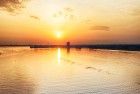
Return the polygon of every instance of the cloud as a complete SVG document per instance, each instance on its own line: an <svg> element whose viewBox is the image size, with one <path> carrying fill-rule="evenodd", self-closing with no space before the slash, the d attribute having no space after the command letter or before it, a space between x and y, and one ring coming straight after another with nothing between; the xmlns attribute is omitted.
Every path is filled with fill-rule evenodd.
<svg viewBox="0 0 140 94"><path fill-rule="evenodd" d="M69 7L65 7L64 10L67 12L73 12L73 9Z"/></svg>
<svg viewBox="0 0 140 94"><path fill-rule="evenodd" d="M92 30L100 30L109 31L110 29L110 27L106 26L93 26L89 29Z"/></svg>
<svg viewBox="0 0 140 94"><path fill-rule="evenodd" d="M131 14L131 15L136 16L140 16L140 9L135 9Z"/></svg>
<svg viewBox="0 0 140 94"><path fill-rule="evenodd" d="M28 0L0 0L0 9L5 10L9 12L15 12L16 10L20 10L18 9L24 8L23 3Z"/></svg>
<svg viewBox="0 0 140 94"><path fill-rule="evenodd" d="M31 16L29 17L37 20L40 20L40 18L36 16L32 16L34 15Z"/></svg>
<svg viewBox="0 0 140 94"><path fill-rule="evenodd" d="M53 14L53 17L58 18L59 17L63 17L68 20L72 20L76 17L75 16L73 12L75 10L71 9L73 8L67 7L65 8L64 8L60 11L57 12Z"/></svg>

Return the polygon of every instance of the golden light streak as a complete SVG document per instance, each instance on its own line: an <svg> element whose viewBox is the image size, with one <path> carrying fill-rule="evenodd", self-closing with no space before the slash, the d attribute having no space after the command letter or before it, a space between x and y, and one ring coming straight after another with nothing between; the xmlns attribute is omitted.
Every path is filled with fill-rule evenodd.
<svg viewBox="0 0 140 94"><path fill-rule="evenodd" d="M57 59L59 65L61 62L61 49L59 47L57 53Z"/></svg>

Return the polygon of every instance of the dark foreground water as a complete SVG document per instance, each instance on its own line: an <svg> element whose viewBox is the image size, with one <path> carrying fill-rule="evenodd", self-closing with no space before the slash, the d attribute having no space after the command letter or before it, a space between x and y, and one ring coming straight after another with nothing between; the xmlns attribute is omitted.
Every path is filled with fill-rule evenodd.
<svg viewBox="0 0 140 94"><path fill-rule="evenodd" d="M104 50L82 49L63 49L57 48L41 49L19 48L0 48L0 94L140 94L140 52L134 51L136 52L118 51Z"/></svg>

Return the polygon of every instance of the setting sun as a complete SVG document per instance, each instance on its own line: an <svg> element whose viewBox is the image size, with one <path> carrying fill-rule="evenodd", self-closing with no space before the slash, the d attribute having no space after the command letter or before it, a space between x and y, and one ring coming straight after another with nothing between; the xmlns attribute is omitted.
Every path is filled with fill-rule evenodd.
<svg viewBox="0 0 140 94"><path fill-rule="evenodd" d="M62 36L62 32L60 31L56 31L56 36L57 38L61 38Z"/></svg>

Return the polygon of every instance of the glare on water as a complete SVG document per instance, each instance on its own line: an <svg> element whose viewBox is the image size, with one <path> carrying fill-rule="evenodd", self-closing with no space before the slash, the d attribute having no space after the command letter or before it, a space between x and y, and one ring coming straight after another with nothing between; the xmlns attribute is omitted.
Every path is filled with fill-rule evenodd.
<svg viewBox="0 0 140 94"><path fill-rule="evenodd" d="M57 54L58 60L58 64L60 64L61 60L61 51L59 47L58 49L58 53Z"/></svg>
<svg viewBox="0 0 140 94"><path fill-rule="evenodd" d="M0 94L80 94L94 94L92 93L102 94L106 93L113 94L140 94L140 52L134 51L136 52L120 51L103 50L87 49L67 49L57 48L37 49L33 49L21 47L22 48L0 48Z"/></svg>

